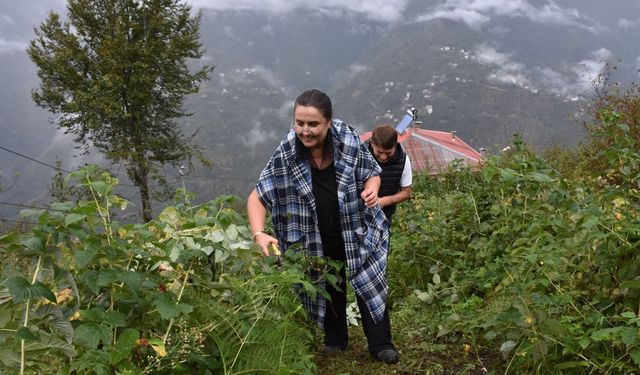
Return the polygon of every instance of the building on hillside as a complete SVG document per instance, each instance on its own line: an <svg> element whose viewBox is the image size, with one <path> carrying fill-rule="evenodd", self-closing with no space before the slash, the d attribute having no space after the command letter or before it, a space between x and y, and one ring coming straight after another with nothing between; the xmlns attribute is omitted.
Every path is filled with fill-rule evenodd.
<svg viewBox="0 0 640 375"><path fill-rule="evenodd" d="M402 146L404 150L411 158L412 170L415 172L427 172L431 174L439 174L445 172L448 168L451 162L455 160L460 160L466 165L472 168L477 168L483 159L483 155L470 146L457 136L455 131L449 132L420 129L420 121L414 121L412 126L406 127L398 136L398 141ZM367 141L371 136L371 131L359 135L362 141Z"/></svg>

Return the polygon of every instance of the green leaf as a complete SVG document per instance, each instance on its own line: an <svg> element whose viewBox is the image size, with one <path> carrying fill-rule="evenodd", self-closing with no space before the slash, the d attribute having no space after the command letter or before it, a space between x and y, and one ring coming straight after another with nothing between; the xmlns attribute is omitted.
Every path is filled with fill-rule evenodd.
<svg viewBox="0 0 640 375"><path fill-rule="evenodd" d="M414 289L414 294L416 294L417 298L423 302L427 302L428 303L432 301L432 297L428 292L424 292L418 289L416 289L415 291Z"/></svg>
<svg viewBox="0 0 640 375"><path fill-rule="evenodd" d="M106 326L102 326L94 323L86 323L76 327L74 335L74 342L81 345L91 349L96 348L100 342L108 345L111 341L111 332L110 328Z"/></svg>
<svg viewBox="0 0 640 375"><path fill-rule="evenodd" d="M99 308L96 307L89 310L83 310L79 311L80 314L84 320L91 322L100 323L104 321L105 317L105 312L103 309Z"/></svg>
<svg viewBox="0 0 640 375"><path fill-rule="evenodd" d="M44 240L42 238L33 236L26 239L26 240L22 242L23 246L36 253L44 253L46 249Z"/></svg>
<svg viewBox="0 0 640 375"><path fill-rule="evenodd" d="M99 293L100 289L98 282L97 271L93 270L90 270L82 275L80 278L80 281L85 283L92 293L97 294Z"/></svg>
<svg viewBox="0 0 640 375"><path fill-rule="evenodd" d="M205 238L215 243L221 242L225 239L224 233L221 229L217 229L205 235Z"/></svg>
<svg viewBox="0 0 640 375"><path fill-rule="evenodd" d="M111 326L122 327L126 325L126 320L124 314L118 311L107 311L106 313L105 311L103 323L107 324Z"/></svg>
<svg viewBox="0 0 640 375"><path fill-rule="evenodd" d="M30 341L34 341L38 339L38 335L37 337L28 327L22 327L17 330L16 334L16 338L20 340Z"/></svg>
<svg viewBox="0 0 640 375"><path fill-rule="evenodd" d="M238 236L238 232L236 228L235 224L231 224L226 230L225 233L229 240L234 241L236 240Z"/></svg>
<svg viewBox="0 0 640 375"><path fill-rule="evenodd" d="M163 319L168 320L172 318L176 317L182 313L188 313L193 310L192 306L186 304L178 303L171 300L168 296L166 292L154 300L154 304Z"/></svg>
<svg viewBox="0 0 640 375"><path fill-rule="evenodd" d="M491 330L489 331L487 331L483 336L487 341L491 341L495 338L497 337L497 333L495 331Z"/></svg>
<svg viewBox="0 0 640 375"><path fill-rule="evenodd" d="M591 365L588 361L569 361L567 362L563 362L556 365L554 367L561 370L564 369L570 369L578 367L587 367Z"/></svg>
<svg viewBox="0 0 640 375"><path fill-rule="evenodd" d="M504 356L508 355L515 347L516 346L516 342L512 340L507 340L501 344L500 351L503 355Z"/></svg>
<svg viewBox="0 0 640 375"><path fill-rule="evenodd" d="M511 169L506 168L500 170L500 173L502 180L507 181L512 181L516 176L517 175L515 171Z"/></svg>
<svg viewBox="0 0 640 375"><path fill-rule="evenodd" d="M53 332L59 335L64 337L68 342L72 341L74 331L72 325L66 318L51 317L47 320L47 324L51 327Z"/></svg>
<svg viewBox="0 0 640 375"><path fill-rule="evenodd" d="M109 194L111 190L111 186L106 183L102 181L90 181L90 186L97 192L99 196L105 196Z"/></svg>
<svg viewBox="0 0 640 375"><path fill-rule="evenodd" d="M208 256L212 254L214 250L215 249L211 246L204 246L206 247L202 247L201 250L202 251Z"/></svg>
<svg viewBox="0 0 640 375"><path fill-rule="evenodd" d="M12 322L12 313L10 309L8 308L0 308L0 328L4 328L11 320Z"/></svg>
<svg viewBox="0 0 640 375"><path fill-rule="evenodd" d="M636 318L636 314L633 312L627 311L620 314L620 315L625 318L631 319L632 318Z"/></svg>
<svg viewBox="0 0 640 375"><path fill-rule="evenodd" d="M441 280L439 274L435 273L436 274L433 274L432 280L435 285L439 285L441 282Z"/></svg>
<svg viewBox="0 0 640 375"><path fill-rule="evenodd" d="M92 259L96 256L98 252L96 249L91 248L87 248L83 250L77 250L73 252L74 254L74 259L76 263L80 268L84 268L88 265L89 265Z"/></svg>
<svg viewBox="0 0 640 375"><path fill-rule="evenodd" d="M123 360L128 357L136 342L140 338L140 333L136 330L131 328L127 328L120 334L117 340L115 347L110 356L111 364L115 365Z"/></svg>
<svg viewBox="0 0 640 375"><path fill-rule="evenodd" d="M617 333L623 328L621 327L614 327L612 328L607 328L598 330L592 333L591 336L593 340L598 341L612 340Z"/></svg>
<svg viewBox="0 0 640 375"><path fill-rule="evenodd" d="M625 133L629 133L630 129L629 125L625 124L617 124L617 127Z"/></svg>
<svg viewBox="0 0 640 375"><path fill-rule="evenodd" d="M216 249L215 252L215 263L219 263L223 262L227 259L228 259L230 255L229 252L222 249Z"/></svg>
<svg viewBox="0 0 640 375"><path fill-rule="evenodd" d="M630 346L635 345L638 341L638 332L637 328L625 327L624 327L621 334L621 338L622 342L628 346Z"/></svg>
<svg viewBox="0 0 640 375"><path fill-rule="evenodd" d="M533 179L533 180L537 182L546 183L553 182L553 179L549 176L548 175L537 172L533 172L529 174L529 177Z"/></svg>
<svg viewBox="0 0 640 375"><path fill-rule="evenodd" d="M597 217L591 217L588 219L583 223L582 222L582 227L588 230L590 230L599 223L599 218Z"/></svg>
<svg viewBox="0 0 640 375"><path fill-rule="evenodd" d="M56 297L50 289L40 282L30 284L29 281L19 276L15 276L6 280L3 284L8 288L14 303L20 303L30 299L45 298L55 303L56 301Z"/></svg>
<svg viewBox="0 0 640 375"><path fill-rule="evenodd" d="M76 354L73 346L70 341L64 340L54 335L45 334L41 334L40 340L29 342L25 347L25 351L32 357L36 355L36 353L52 353L52 349L58 350L62 352L70 358L74 358Z"/></svg>
<svg viewBox="0 0 640 375"><path fill-rule="evenodd" d="M46 212L44 210L32 209L24 209L19 212L20 217L27 217L34 216L38 215L38 216L44 212Z"/></svg>
<svg viewBox="0 0 640 375"><path fill-rule="evenodd" d="M86 219L87 216L83 214L71 213L72 214L68 214L65 218L65 227L83 220Z"/></svg>
<svg viewBox="0 0 640 375"><path fill-rule="evenodd" d="M640 348L629 353L634 362L637 366L640 366Z"/></svg>
<svg viewBox="0 0 640 375"><path fill-rule="evenodd" d="M68 211L74 208L74 206L75 206L73 202L55 202L50 205L51 209L59 211Z"/></svg>
<svg viewBox="0 0 640 375"><path fill-rule="evenodd" d="M131 289L135 290L139 289L142 285L143 281L143 276L141 273L134 271L125 271L118 273L117 277L119 281L123 282L128 285Z"/></svg>
<svg viewBox="0 0 640 375"><path fill-rule="evenodd" d="M168 224L169 224L174 227L174 228L178 226L179 216L178 212L177 211L174 207L170 206L168 207L167 207L161 212L159 216L159 220Z"/></svg>
<svg viewBox="0 0 640 375"><path fill-rule="evenodd" d="M5 365L8 369L14 367L19 367L21 362L19 353L13 351L7 348L0 348L0 362Z"/></svg>
<svg viewBox="0 0 640 375"><path fill-rule="evenodd" d="M101 287L108 286L115 282L117 279L117 275L116 271L112 270L104 270L99 274L98 279L98 285Z"/></svg>
<svg viewBox="0 0 640 375"><path fill-rule="evenodd" d="M578 343L582 349L586 349L590 344L591 340L589 338L585 337L578 341Z"/></svg>
<svg viewBox="0 0 640 375"><path fill-rule="evenodd" d="M630 289L640 289L640 280L628 280L630 281L625 281L620 284L620 287L623 289L627 288Z"/></svg>

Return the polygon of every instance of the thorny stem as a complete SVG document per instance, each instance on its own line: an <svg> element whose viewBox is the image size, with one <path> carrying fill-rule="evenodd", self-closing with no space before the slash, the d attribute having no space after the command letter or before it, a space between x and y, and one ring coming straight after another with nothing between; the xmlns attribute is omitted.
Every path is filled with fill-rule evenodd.
<svg viewBox="0 0 640 375"><path fill-rule="evenodd" d="M111 238L113 234L111 228L108 224L110 222L109 211L109 204L106 198L107 206L104 210L103 214L103 209L99 202L94 190L91 184L88 175L86 181L96 205L96 207L105 227L107 234L107 241L110 246L111 244Z"/></svg>
<svg viewBox="0 0 640 375"><path fill-rule="evenodd" d="M176 304L180 301L183 295L186 285L188 281L188 277L192 268L192 264L190 264L189 268L185 274L181 289L177 299ZM174 318L173 317L170 321L169 325L165 334L163 338L163 343L166 344L170 331L174 322Z"/></svg>
<svg viewBox="0 0 640 375"><path fill-rule="evenodd" d="M477 206L473 193L471 192L470 194L473 204L475 212L475 215L479 225L481 224L481 222L478 211Z"/></svg>
<svg viewBox="0 0 640 375"><path fill-rule="evenodd" d="M557 292L563 295L565 294L560 288L559 286L554 283L547 273L543 270L542 271L545 276L549 281L554 288L555 288ZM584 319L586 319L586 318L582 312L578 309L572 301L570 301L570 303L574 310Z"/></svg>
<svg viewBox="0 0 640 375"><path fill-rule="evenodd" d="M20 371L20 375L24 375L25 361L25 341L23 338L21 341L21 352ZM29 319L30 300L29 298L26 302L24 318L23 327L27 327ZM39 273L42 261L42 256L39 256L35 271L32 280L31 284L33 285L36 281Z"/></svg>

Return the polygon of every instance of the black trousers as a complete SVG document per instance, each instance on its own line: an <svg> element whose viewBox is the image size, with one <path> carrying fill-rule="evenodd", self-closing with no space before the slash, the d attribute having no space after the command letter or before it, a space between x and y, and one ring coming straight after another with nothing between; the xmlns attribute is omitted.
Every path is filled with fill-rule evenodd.
<svg viewBox="0 0 640 375"><path fill-rule="evenodd" d="M348 329L346 311L347 296L346 295L346 273L344 267L341 271L341 281L338 286L341 290L329 285L325 288L331 297L331 301L327 301L327 305L324 323L324 330L325 334L324 345L340 346L345 349L348 344ZM362 321L363 330L367 339L369 352L374 356L380 352L387 349L395 349L392 340L388 309L385 311L383 319L378 324L374 323L373 319L366 305L365 301L356 294L356 298ZM324 243L325 255L333 259L341 260L345 260L344 250L344 246L341 241L333 241L327 238Z"/></svg>

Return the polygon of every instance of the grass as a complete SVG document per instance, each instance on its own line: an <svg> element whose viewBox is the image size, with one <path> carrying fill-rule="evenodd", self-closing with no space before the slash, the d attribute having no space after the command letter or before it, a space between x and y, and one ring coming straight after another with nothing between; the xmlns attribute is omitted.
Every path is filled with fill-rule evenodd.
<svg viewBox="0 0 640 375"><path fill-rule="evenodd" d="M410 316L420 313L416 311L410 312L403 310L391 314L394 343L401 356L400 362L393 365L387 365L373 359L367 349L366 339L360 326L349 326L350 345L348 350L331 356L317 355L315 361L318 367L318 374L329 375L386 374L412 374L435 375L454 374L483 375L487 374L487 369L496 357L486 353L476 354L470 345L462 339L451 338L447 341L436 339L430 334L423 333L423 329L418 326L420 319L415 319Z"/></svg>

